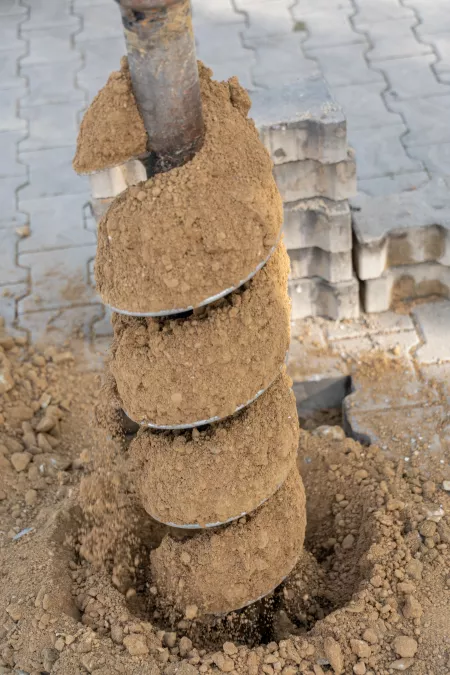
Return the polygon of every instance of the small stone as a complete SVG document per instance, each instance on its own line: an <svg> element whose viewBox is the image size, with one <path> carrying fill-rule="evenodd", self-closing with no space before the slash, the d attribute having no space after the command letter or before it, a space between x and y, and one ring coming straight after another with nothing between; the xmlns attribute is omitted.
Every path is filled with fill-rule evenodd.
<svg viewBox="0 0 450 675"><path fill-rule="evenodd" d="M47 439L46 435L43 433L39 433L37 437L38 443L38 447L45 453L51 453L53 448Z"/></svg>
<svg viewBox="0 0 450 675"><path fill-rule="evenodd" d="M340 441L345 440L346 436L344 429L338 426L333 426L323 425L316 428L312 433L313 435L329 439L335 441Z"/></svg>
<svg viewBox="0 0 450 675"><path fill-rule="evenodd" d="M0 490L0 501L6 500L7 496L5 492L2 490Z"/></svg>
<svg viewBox="0 0 450 675"><path fill-rule="evenodd" d="M435 522L427 520L424 520L420 525L418 529L419 529L419 533L424 537L433 537L436 531L436 527L437 527Z"/></svg>
<svg viewBox="0 0 450 675"><path fill-rule="evenodd" d="M5 444L7 448L10 453L20 452L23 451L23 447L21 443L16 439L11 437L7 437L5 441Z"/></svg>
<svg viewBox="0 0 450 675"><path fill-rule="evenodd" d="M355 542L355 538L353 534L348 534L344 539L342 542L342 547L344 550L348 550L352 548L353 548Z"/></svg>
<svg viewBox="0 0 450 675"><path fill-rule="evenodd" d="M173 648L175 646L177 638L177 633L175 632L166 632L163 637L163 644L168 647Z"/></svg>
<svg viewBox="0 0 450 675"><path fill-rule="evenodd" d="M343 672L343 660L341 648L338 642L329 636L324 639L324 649L325 655L334 671L336 675L341 675Z"/></svg>
<svg viewBox="0 0 450 675"><path fill-rule="evenodd" d="M27 506L33 506L37 501L38 494L36 490L32 489L29 489L25 494L25 502Z"/></svg>
<svg viewBox="0 0 450 675"><path fill-rule="evenodd" d="M417 641L411 637L405 636L398 636L393 643L393 647L395 651L400 657L404 657L409 658L414 657L417 651L418 647Z"/></svg>
<svg viewBox="0 0 450 675"><path fill-rule="evenodd" d="M353 671L355 675L365 675L366 673L366 666L364 662L363 661L359 661L358 663L353 666Z"/></svg>
<svg viewBox="0 0 450 675"><path fill-rule="evenodd" d="M59 655L58 651L52 648L44 648L41 653L43 664L44 669L47 673L51 671L54 664L58 659Z"/></svg>
<svg viewBox="0 0 450 675"><path fill-rule="evenodd" d="M184 636L180 639L179 644L179 649L180 655L181 657L185 657L192 649L193 645L191 640L185 636Z"/></svg>
<svg viewBox="0 0 450 675"><path fill-rule="evenodd" d="M16 234L21 238L26 238L30 236L30 229L29 225L25 225L23 226L17 227L15 230Z"/></svg>
<svg viewBox="0 0 450 675"><path fill-rule="evenodd" d="M414 658L402 658L400 659L390 663L389 666L392 670L402 671L406 670L412 666L414 662Z"/></svg>
<svg viewBox="0 0 450 675"><path fill-rule="evenodd" d="M198 612L198 607L195 605L187 605L185 611L185 618L189 620L192 620L197 616Z"/></svg>
<svg viewBox="0 0 450 675"><path fill-rule="evenodd" d="M56 650L60 652L64 649L65 645L65 641L63 638L59 637L55 642L54 646Z"/></svg>
<svg viewBox="0 0 450 675"><path fill-rule="evenodd" d="M122 644L123 642L123 630L121 626L117 624L113 624L111 627L111 637L112 641L116 644Z"/></svg>
<svg viewBox="0 0 450 675"><path fill-rule="evenodd" d="M45 415L40 421L37 426L36 429L37 433L46 432L51 430L56 426L57 422L57 419L47 415Z"/></svg>
<svg viewBox="0 0 450 675"><path fill-rule="evenodd" d="M403 607L403 615L408 619L420 618L423 614L423 610L421 605L417 599L413 595L408 595L406 598L405 603Z"/></svg>
<svg viewBox="0 0 450 675"><path fill-rule="evenodd" d="M12 454L10 460L14 468L17 472L21 472L25 470L28 466L31 461L32 457L31 453L26 451L22 452L17 452Z"/></svg>
<svg viewBox="0 0 450 675"><path fill-rule="evenodd" d="M12 603L6 607L6 611L13 621L17 622L22 619L23 613L22 607L21 605Z"/></svg>
<svg viewBox="0 0 450 675"><path fill-rule="evenodd" d="M231 672L234 668L234 661L220 652L217 652L212 658L214 663L215 663L221 672Z"/></svg>
<svg viewBox="0 0 450 675"><path fill-rule="evenodd" d="M58 364L59 364L75 360L73 354L69 351L64 351L66 352L55 353L53 357L53 361Z"/></svg>
<svg viewBox="0 0 450 675"><path fill-rule="evenodd" d="M363 634L363 638L367 643L372 644L376 644L378 641L378 637L375 631L371 629L366 629Z"/></svg>
<svg viewBox="0 0 450 675"><path fill-rule="evenodd" d="M139 634L132 634L124 637L123 639L123 643L131 656L147 655L149 652L146 642L145 637Z"/></svg>
<svg viewBox="0 0 450 675"><path fill-rule="evenodd" d="M405 569L406 573L411 577L416 580L420 580L422 578L423 564L420 560L412 559L407 565Z"/></svg>
<svg viewBox="0 0 450 675"><path fill-rule="evenodd" d="M442 486L445 491L450 491L450 480L444 480Z"/></svg>
<svg viewBox="0 0 450 675"><path fill-rule="evenodd" d="M371 649L369 645L365 641L356 639L351 639L350 641L352 652L360 658L369 658L371 654Z"/></svg>
<svg viewBox="0 0 450 675"><path fill-rule="evenodd" d="M224 653L231 656L237 653L238 651L237 647L236 646L233 642L225 642L223 645L223 649Z"/></svg>

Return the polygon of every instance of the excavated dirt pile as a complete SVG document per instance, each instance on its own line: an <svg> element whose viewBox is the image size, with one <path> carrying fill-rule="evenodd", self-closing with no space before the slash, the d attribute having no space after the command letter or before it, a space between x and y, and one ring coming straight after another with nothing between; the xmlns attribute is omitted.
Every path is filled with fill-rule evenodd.
<svg viewBox="0 0 450 675"><path fill-rule="evenodd" d="M156 591L148 560L168 530L148 519L134 490L136 468L128 440L110 442L91 419L98 392L97 377L80 370L69 351L36 350L19 339L2 336L0 340L1 373L8 386L0 394L0 510L1 520L0 543L0 667L5 675L16 673L67 675L94 673L101 675L188 675L233 672L243 675L298 674L321 675L325 673L389 675L404 671L416 675L445 675L450 670L450 580L450 494L443 490L443 480L449 480L447 446L439 470L421 470L401 457L389 458L378 447L363 447L346 436L338 426L301 432L298 458L307 497L307 525L305 548L295 568L274 594L242 611L203 621L190 606L185 617L176 613ZM271 534L262 551L277 556L276 539ZM171 530L171 547L179 542L180 531ZM289 523L283 523L281 535L288 533ZM56 445L50 451L43 439ZM190 562L183 556L186 573Z"/></svg>

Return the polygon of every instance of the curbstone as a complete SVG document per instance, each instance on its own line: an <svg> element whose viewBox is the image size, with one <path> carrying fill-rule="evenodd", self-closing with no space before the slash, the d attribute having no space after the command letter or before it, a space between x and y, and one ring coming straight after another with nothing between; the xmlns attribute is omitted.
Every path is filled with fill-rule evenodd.
<svg viewBox="0 0 450 675"><path fill-rule="evenodd" d="M315 160L305 160L276 165L274 169L274 176L283 201L289 202L316 197L325 197L337 201L348 199L356 194L356 165L353 151L349 150L347 159L334 164L323 164Z"/></svg>
<svg viewBox="0 0 450 675"><path fill-rule="evenodd" d="M379 278L366 280L362 284L363 305L366 312L383 312L389 310L393 297L394 290L398 300L410 298L426 297L432 295L440 295L444 297L450 297L450 267L435 263L428 262L414 265L406 265L388 268Z"/></svg>
<svg viewBox="0 0 450 675"><path fill-rule="evenodd" d="M378 197L360 195L352 201L354 230L356 237L355 257L358 276L363 280L379 278L388 267L428 262L438 262L444 265L450 265L450 194L448 185L444 179L438 178L418 190Z"/></svg>
<svg viewBox="0 0 450 675"><path fill-rule="evenodd" d="M311 316L323 316L335 320L357 318L359 314L359 285L356 278L336 284L330 284L319 278L315 277L289 281L289 290L292 302L292 320L305 318Z"/></svg>
<svg viewBox="0 0 450 675"><path fill-rule="evenodd" d="M352 230L350 209L347 201L335 201L319 198L284 204L284 241L288 250L302 248L317 247L325 251L335 252L349 251L352 247Z"/></svg>
<svg viewBox="0 0 450 675"><path fill-rule="evenodd" d="M352 260L352 253L351 249L344 252L331 253L315 247L311 248L292 249L288 251L291 263L291 279L296 280L302 278L317 276L331 283L337 283L352 280L353 275Z"/></svg>
<svg viewBox="0 0 450 675"><path fill-rule="evenodd" d="M333 100L324 79L312 78L299 79L293 84L268 91L255 91L252 96L252 107L250 113L259 131L261 139L268 150L275 165L311 159L328 165L347 160L346 120L341 107Z"/></svg>

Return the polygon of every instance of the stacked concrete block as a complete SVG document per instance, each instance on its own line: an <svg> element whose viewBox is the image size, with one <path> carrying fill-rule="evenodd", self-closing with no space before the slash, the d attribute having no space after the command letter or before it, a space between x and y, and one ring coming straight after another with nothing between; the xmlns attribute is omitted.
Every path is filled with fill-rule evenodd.
<svg viewBox="0 0 450 675"><path fill-rule="evenodd" d="M449 179L435 178L426 185L416 190L380 197L360 195L354 201L355 262L357 274L362 283L363 308L368 312L386 311L391 305L394 297L398 300L431 295L440 295L450 297L450 210Z"/></svg>
<svg viewBox="0 0 450 675"><path fill-rule="evenodd" d="M351 216L348 201L356 192L356 175L354 154L347 144L346 121L342 110L333 99L322 77L309 77L278 89L264 90L254 93L251 113L262 139L274 162L274 175L284 203L284 238L291 260L290 292L293 305L293 318L298 319L310 316L326 316L333 319L355 318L359 313L359 284L353 272L352 255L352 233Z"/></svg>

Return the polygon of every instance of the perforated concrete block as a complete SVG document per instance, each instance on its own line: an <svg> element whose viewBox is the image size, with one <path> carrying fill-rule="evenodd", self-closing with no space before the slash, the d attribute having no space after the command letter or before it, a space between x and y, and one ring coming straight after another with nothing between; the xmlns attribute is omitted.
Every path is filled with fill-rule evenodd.
<svg viewBox="0 0 450 675"><path fill-rule="evenodd" d="M316 197L324 197L336 201L348 199L356 194L356 170L355 159L353 151L349 149L346 159L334 164L323 164L318 161L309 159L285 163L274 166L274 176L283 201L289 202Z"/></svg>
<svg viewBox="0 0 450 675"><path fill-rule="evenodd" d="M389 268L379 278L366 280L362 284L363 305L366 312L383 312L390 308L394 296L398 300L436 295L450 298L450 267L445 266L438 263L422 263L415 265L407 265Z"/></svg>
<svg viewBox="0 0 450 675"><path fill-rule="evenodd" d="M335 320L357 318L360 310L358 281L355 277L349 281L331 284L318 277L302 279L291 279L289 283L289 290L292 301L292 320L314 316L322 316Z"/></svg>
<svg viewBox="0 0 450 675"><path fill-rule="evenodd" d="M317 247L325 251L336 252L349 251L352 247L352 230L350 208L347 200L337 201L321 198L315 198L284 204L284 241L288 250L300 248Z"/></svg>
<svg viewBox="0 0 450 675"><path fill-rule="evenodd" d="M415 191L407 191L380 197L372 197L361 194L352 201L352 206L356 209L353 213L353 224L356 237L355 258L359 278L364 280L379 278L387 268L425 262L438 262L444 265L450 265L450 187L444 178L435 178L431 182Z"/></svg>
<svg viewBox="0 0 450 675"><path fill-rule="evenodd" d="M259 130L261 138L276 165L299 160L312 159L329 164L345 160L347 153L347 140L346 121L342 109L332 97L328 88L321 75L308 78L299 79L293 83L278 88L262 89L252 93L252 106L250 114Z"/></svg>
<svg viewBox="0 0 450 675"><path fill-rule="evenodd" d="M318 277L332 283L335 283L352 280L353 273L352 264L352 255L351 250L344 252L331 253L318 248L289 249L289 254L291 262L291 278L296 279L307 277Z"/></svg>

